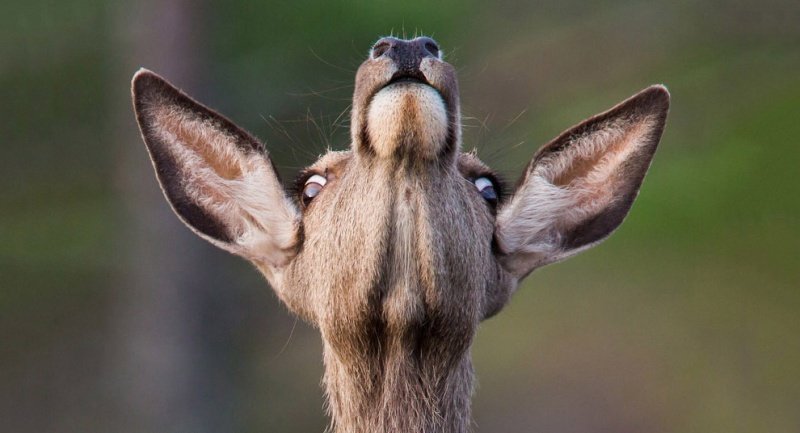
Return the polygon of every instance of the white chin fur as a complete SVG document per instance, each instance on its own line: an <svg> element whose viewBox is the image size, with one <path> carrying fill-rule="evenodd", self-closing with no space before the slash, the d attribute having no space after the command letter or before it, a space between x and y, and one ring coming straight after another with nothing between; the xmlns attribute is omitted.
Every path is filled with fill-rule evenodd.
<svg viewBox="0 0 800 433"><path fill-rule="evenodd" d="M367 129L373 149L380 157L389 157L402 145L414 146L414 153L421 157L429 159L435 158L445 143L448 132L447 110L444 101L438 92L430 86L419 83L403 82L387 86L375 94L369 106L367 120Z"/></svg>

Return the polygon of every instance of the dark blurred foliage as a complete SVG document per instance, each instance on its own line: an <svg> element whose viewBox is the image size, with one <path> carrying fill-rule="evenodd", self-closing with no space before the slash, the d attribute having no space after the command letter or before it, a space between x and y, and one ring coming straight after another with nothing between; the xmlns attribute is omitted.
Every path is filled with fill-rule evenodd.
<svg viewBox="0 0 800 433"><path fill-rule="evenodd" d="M287 314L251 266L210 247L181 228L160 196L130 111L129 78L139 66L151 67L263 139L286 180L326 149L348 146L348 104L355 70L379 35L433 35L460 73L466 149L477 147L482 158L513 180L538 146L583 118L607 108L651 83L666 83L674 100L663 142L630 217L614 236L596 249L531 275L504 313L482 325L473 350L480 385L473 400L477 432L800 432L800 180L800 2L788 0L745 1L459 2L319 1L270 2L172 1L170 10L157 2L13 0L0 7L0 131L3 152L0 185L0 430L22 432L149 431L198 431L190 427L135 419L153 415L130 410L136 384L148 383L162 416L211 421L207 431L323 431L326 421L319 381L322 372L320 342L316 332ZM124 364L139 342L127 324L143 319L153 332L169 334L173 324L189 331L175 340L191 343L148 352L152 365L168 364L164 371L203 377L202 386L179 389L192 381L144 380L151 370ZM169 302L189 311L190 328L170 310L159 316L137 302L137 284L158 291L158 280L173 269L187 288L198 283L197 302L191 290ZM174 235L178 260L155 260L160 232L145 233L151 225Z"/></svg>

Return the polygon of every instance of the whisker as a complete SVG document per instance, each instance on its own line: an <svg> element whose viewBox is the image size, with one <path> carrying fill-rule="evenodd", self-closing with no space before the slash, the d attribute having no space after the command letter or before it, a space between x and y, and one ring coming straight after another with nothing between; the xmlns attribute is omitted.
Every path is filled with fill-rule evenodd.
<svg viewBox="0 0 800 433"><path fill-rule="evenodd" d="M356 71L353 70L338 66L324 59L319 55L315 52L313 48L309 47L309 51L321 62L336 69L352 74Z"/></svg>
<svg viewBox="0 0 800 433"><path fill-rule="evenodd" d="M288 346L292 339L292 337L294 333L298 322L298 318L296 316L289 335L285 343L278 353L275 357L276 358L280 356L285 350Z"/></svg>
<svg viewBox="0 0 800 433"><path fill-rule="evenodd" d="M507 129L508 128L517 121L526 113L528 109L526 108L522 110L521 110L519 114L518 114L508 122L507 123L503 129Z"/></svg>
<svg viewBox="0 0 800 433"><path fill-rule="evenodd" d="M309 89L308 92L302 93L287 92L287 95L299 97L317 96L324 99L335 100L340 100L343 98L333 98L325 95L325 93L330 93L342 90L343 89L352 88L355 86L352 84L347 84L339 86L322 90L317 90Z"/></svg>

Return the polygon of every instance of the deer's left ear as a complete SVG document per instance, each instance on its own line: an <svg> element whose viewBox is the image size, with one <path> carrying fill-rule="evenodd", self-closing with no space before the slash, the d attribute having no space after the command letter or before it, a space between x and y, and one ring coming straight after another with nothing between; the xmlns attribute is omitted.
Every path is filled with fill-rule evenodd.
<svg viewBox="0 0 800 433"><path fill-rule="evenodd" d="M182 221L199 235L217 246L274 270L282 267L294 256L298 242L300 218L297 209L287 196L270 159L259 141L223 116L195 101L154 73L143 69L133 77L132 88L134 107L141 132L154 166L158 180L171 206Z"/></svg>
<svg viewBox="0 0 800 433"><path fill-rule="evenodd" d="M599 243L618 227L630 209L652 159L664 127L669 105L669 93L664 86L651 86L606 112L590 118L566 131L538 151L528 166L512 198L499 210L496 222L496 235L502 265L514 276L521 279L538 267L561 260Z"/></svg>

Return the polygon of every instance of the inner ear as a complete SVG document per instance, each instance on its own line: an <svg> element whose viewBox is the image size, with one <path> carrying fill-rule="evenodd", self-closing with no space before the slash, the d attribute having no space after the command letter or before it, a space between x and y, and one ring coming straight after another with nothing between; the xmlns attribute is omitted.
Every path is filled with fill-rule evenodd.
<svg viewBox="0 0 800 433"><path fill-rule="evenodd" d="M619 226L633 203L653 156L664 127L669 103L669 94L663 86L652 86L604 113L592 117L569 129L539 150L530 163L511 200L498 213L496 233L506 267L520 279L537 267L563 259L595 244L606 237Z"/></svg>
<svg viewBox="0 0 800 433"><path fill-rule="evenodd" d="M574 187L576 183L581 182L602 183L615 173L615 168L626 159L628 155L636 150L636 144L642 143L641 137L650 125L635 124L631 129L619 124L617 128L611 127L610 132L599 134L584 146L572 145L563 151L565 155L561 167L552 167L553 171L551 182L557 187ZM554 160L553 165L559 165ZM579 141L580 137L572 140Z"/></svg>
<svg viewBox="0 0 800 433"><path fill-rule="evenodd" d="M134 106L141 131L155 168L157 177L168 200L178 216L199 235L222 248L245 257L255 262L277 267L282 266L293 256L298 240L299 213L286 195L271 161L258 140L223 116L197 102L150 71L142 70L135 75L132 83Z"/></svg>
<svg viewBox="0 0 800 433"><path fill-rule="evenodd" d="M156 109L154 126L166 139L183 144L183 147L171 147L178 152L183 151L195 155L194 159L197 166L206 168L221 178L227 180L239 179L243 177L242 167L246 162L245 158L248 153L233 150L228 148L228 143L235 140L231 139L231 130L225 131L224 124L209 128L207 124L208 119L203 119L176 108L162 106Z"/></svg>
<svg viewBox="0 0 800 433"><path fill-rule="evenodd" d="M629 194L637 191L654 150L653 141L648 138L657 127L655 118L635 119L624 117L606 122L588 124L584 131L575 131L567 137L559 150L554 150L540 158L533 172L569 195L574 208L564 214L561 225L575 227L582 220L586 222L587 216L601 212L614 201L627 201L635 198Z"/></svg>

